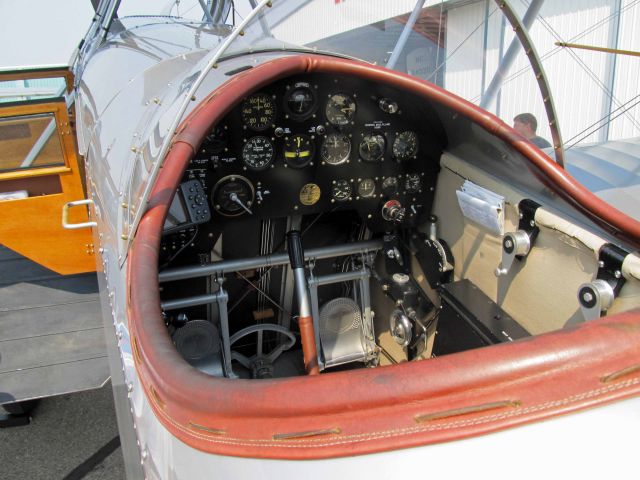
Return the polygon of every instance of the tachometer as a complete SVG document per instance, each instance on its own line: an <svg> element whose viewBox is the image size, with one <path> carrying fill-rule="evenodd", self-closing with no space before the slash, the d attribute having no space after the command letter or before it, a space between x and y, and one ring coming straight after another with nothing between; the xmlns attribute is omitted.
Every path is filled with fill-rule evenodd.
<svg viewBox="0 0 640 480"><path fill-rule="evenodd" d="M371 134L364 136L359 146L359 153L361 158L366 161L372 162L380 160L385 153L386 141L383 135L377 134Z"/></svg>
<svg viewBox="0 0 640 480"><path fill-rule="evenodd" d="M256 136L247 140L242 151L242 160L248 168L255 170L263 170L269 167L274 157L274 147L268 138L263 136Z"/></svg>
<svg viewBox="0 0 640 480"><path fill-rule="evenodd" d="M332 133L325 137L321 147L321 158L327 163L331 165L338 165L346 162L349 158L351 151L351 142L348 136L344 134Z"/></svg>
<svg viewBox="0 0 640 480"><path fill-rule="evenodd" d="M256 131L262 131L272 126L275 120L276 112L276 108L275 103L272 97L263 93L258 93L247 98L242 104L241 113L242 119L247 128Z"/></svg>
<svg viewBox="0 0 640 480"><path fill-rule="evenodd" d="M416 156L418 149L418 137L416 133L412 131L404 131L397 135L392 146L392 154L399 160L405 160Z"/></svg>
<svg viewBox="0 0 640 480"><path fill-rule="evenodd" d="M284 158L288 165L295 168L301 168L307 166L313 159L315 151L315 146L309 136L301 134L296 134L285 138L284 149Z"/></svg>
<svg viewBox="0 0 640 480"><path fill-rule="evenodd" d="M254 189L253 185L247 178L240 176L228 176L219 180L212 189L211 202L215 210L222 215L231 217L240 215L249 212L254 200Z"/></svg>
<svg viewBox="0 0 640 480"><path fill-rule="evenodd" d="M343 126L349 124L354 118L356 111L356 105L355 100L350 96L342 93L338 93L330 96L325 109L325 114L328 122L336 126Z"/></svg>

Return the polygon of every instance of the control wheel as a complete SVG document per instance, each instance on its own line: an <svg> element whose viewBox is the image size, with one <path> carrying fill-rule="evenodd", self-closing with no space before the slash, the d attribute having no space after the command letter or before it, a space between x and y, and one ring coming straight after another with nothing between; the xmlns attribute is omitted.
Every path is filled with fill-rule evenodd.
<svg viewBox="0 0 640 480"><path fill-rule="evenodd" d="M271 378L273 375L273 364L278 357L285 351L290 349L296 342L295 336L287 329L281 326L274 324L258 324L240 330L230 337L230 345L232 345L240 339L250 334L257 333L257 345L256 354L250 357L247 357L235 351L231 351L231 359L237 361L252 373L252 378ZM263 352L263 331L272 331L283 334L289 340L283 342L267 353Z"/></svg>

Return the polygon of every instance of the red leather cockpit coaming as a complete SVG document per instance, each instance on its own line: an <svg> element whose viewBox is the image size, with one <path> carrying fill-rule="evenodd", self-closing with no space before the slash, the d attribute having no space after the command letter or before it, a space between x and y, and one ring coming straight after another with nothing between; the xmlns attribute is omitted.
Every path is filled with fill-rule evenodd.
<svg viewBox="0 0 640 480"><path fill-rule="evenodd" d="M535 147L531 147L497 118L441 89L394 72L351 61L310 56L294 56L272 61L235 76L202 101L183 123L152 192L149 208L140 223L129 258L129 323L137 371L157 418L172 434L190 446L211 453L258 458L313 459L364 454L454 440L510 427L640 394L640 350L640 311L622 314L521 341L427 360L385 367L294 378L255 381L213 378L192 368L178 354L167 333L161 313L157 269L161 231L171 199L192 154L212 124L222 118L242 97L284 76L306 72L325 72L355 75L405 88L471 118L528 157L560 189L567 189L569 196L595 215L606 205L585 191ZM613 212L605 221L637 239L640 229L621 213Z"/></svg>

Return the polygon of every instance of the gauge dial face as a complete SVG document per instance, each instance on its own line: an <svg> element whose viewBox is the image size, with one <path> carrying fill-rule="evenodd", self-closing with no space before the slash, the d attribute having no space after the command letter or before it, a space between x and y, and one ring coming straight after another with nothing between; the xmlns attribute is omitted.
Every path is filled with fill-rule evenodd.
<svg viewBox="0 0 640 480"><path fill-rule="evenodd" d="M419 174L408 174L405 179L405 183L404 187L407 193L416 193L421 191L422 187L422 182L421 178Z"/></svg>
<svg viewBox="0 0 640 480"><path fill-rule="evenodd" d="M377 134L371 134L369 135L365 135L359 146L359 153L361 158L366 161L372 162L380 160L383 156L385 151L386 143L384 136Z"/></svg>
<svg viewBox="0 0 640 480"><path fill-rule="evenodd" d="M222 215L231 217L244 214L246 211L241 204L250 209L254 200L254 188L251 182L247 178L240 176L228 176L219 180L215 185L212 191L211 202L215 210Z"/></svg>
<svg viewBox="0 0 640 480"><path fill-rule="evenodd" d="M275 103L271 96L262 93L258 93L249 97L242 103L241 113L242 119L247 128L256 131L262 131L272 126L275 120L276 112L276 108Z"/></svg>
<svg viewBox="0 0 640 480"><path fill-rule="evenodd" d="M363 198L370 198L374 196L376 191L376 185L374 180L370 178L365 178L359 182L358 187L358 195Z"/></svg>
<svg viewBox="0 0 640 480"><path fill-rule="evenodd" d="M350 96L342 93L338 93L330 96L325 109L325 114L328 122L336 126L343 126L349 124L354 118L356 111L356 105L355 100Z"/></svg>
<svg viewBox="0 0 640 480"><path fill-rule="evenodd" d="M317 184L313 183L308 183L302 187L299 193L299 198L301 203L308 206L316 204L320 198L321 194L321 189Z"/></svg>
<svg viewBox="0 0 640 480"><path fill-rule="evenodd" d="M268 168L272 162L274 155L274 147L268 138L263 136L257 136L248 139L243 147L242 154L242 160L248 168L255 170L262 170Z"/></svg>
<svg viewBox="0 0 640 480"><path fill-rule="evenodd" d="M206 151L212 154L218 154L223 152L227 146L229 138L227 129L222 126L217 126L206 136L205 141L203 147Z"/></svg>
<svg viewBox="0 0 640 480"><path fill-rule="evenodd" d="M327 135L323 141L321 148L321 158L327 163L331 165L338 165L346 162L349 158L351 151L351 142L348 136L344 134L332 133Z"/></svg>
<svg viewBox="0 0 640 480"><path fill-rule="evenodd" d="M384 180L382 184L382 189L384 193L388 195L392 195L397 194L398 190L398 181L397 177L392 176L385 179Z"/></svg>
<svg viewBox="0 0 640 480"><path fill-rule="evenodd" d="M316 102L316 97L314 91L306 84L297 84L288 91L285 97L285 108L294 119L303 119L309 116L315 110Z"/></svg>
<svg viewBox="0 0 640 480"><path fill-rule="evenodd" d="M405 160L416 156L418 149L418 137L416 133L412 131L404 131L397 135L392 146L392 154L399 160Z"/></svg>
<svg viewBox="0 0 640 480"><path fill-rule="evenodd" d="M296 134L286 138L284 144L284 158L288 165L295 168L301 168L307 166L313 159L315 152L315 147L313 142L309 136L301 134Z"/></svg>
<svg viewBox="0 0 640 480"><path fill-rule="evenodd" d="M349 200L352 194L352 188L350 183L346 180L337 180L333 183L332 192L332 197L335 201L340 202Z"/></svg>

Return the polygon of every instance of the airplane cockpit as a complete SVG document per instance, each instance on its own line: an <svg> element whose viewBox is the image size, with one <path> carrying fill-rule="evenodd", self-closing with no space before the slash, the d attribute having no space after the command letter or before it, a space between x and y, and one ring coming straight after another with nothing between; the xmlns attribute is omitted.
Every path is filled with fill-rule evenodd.
<svg viewBox="0 0 640 480"><path fill-rule="evenodd" d="M540 232L535 217L542 204L520 193L515 194L478 172L460 171L461 165L469 152L465 134L478 135L471 123L460 124L454 112L421 95L420 89L400 88L391 81L357 73L353 63L334 60L346 73L332 65L318 72L285 75L236 97L228 111L203 129L202 139L190 156L165 219L158 255L161 305L168 332L179 353L192 365L210 375L237 378L267 378L308 374L303 328L297 323L307 309L313 326L308 341L316 370L325 372L400 363L516 340L581 319L579 307L567 316L555 310L551 323L535 321L529 314L519 322L521 308L503 308L474 282L497 285L507 299L506 276L523 265ZM462 231L480 226L485 238L502 235L505 218L513 224L514 230L484 252L484 247L471 251ZM515 155L493 137L474 144L471 156L499 156L508 164ZM290 251L299 251L303 274L297 277ZM235 68L226 74L255 78L251 68ZM496 263L479 267L487 253ZM516 303L530 294L519 292Z"/></svg>

